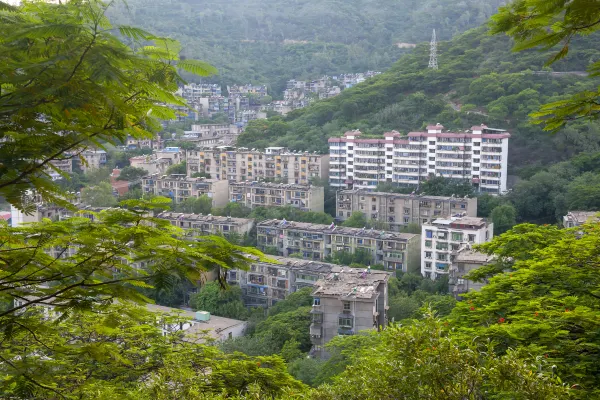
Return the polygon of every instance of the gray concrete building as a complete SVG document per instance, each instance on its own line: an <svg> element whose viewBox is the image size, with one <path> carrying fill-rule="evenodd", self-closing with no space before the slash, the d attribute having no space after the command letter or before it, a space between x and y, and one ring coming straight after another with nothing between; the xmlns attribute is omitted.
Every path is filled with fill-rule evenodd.
<svg viewBox="0 0 600 400"><path fill-rule="evenodd" d="M200 234L225 235L236 234L241 236L245 234L249 234L254 225L254 219L242 218L234 218L226 216L218 216L198 214L178 213L165 211L156 216L162 219L169 220L172 225L185 229L195 230Z"/></svg>
<svg viewBox="0 0 600 400"><path fill-rule="evenodd" d="M239 203L251 209L258 207L276 207L289 206L297 208L303 211L324 212L324 188L318 186L294 184L283 184L263 182L239 182L237 183L229 182L229 201Z"/></svg>
<svg viewBox="0 0 600 400"><path fill-rule="evenodd" d="M472 271L488 264L494 260L493 256L472 250L471 246L467 245L452 253L453 259L449 271L449 292L458 299L463 294L473 290L478 291L484 286L486 282L476 282L465 278L466 275Z"/></svg>
<svg viewBox="0 0 600 400"><path fill-rule="evenodd" d="M570 211L567 215L563 216L563 227L568 228L580 226L586 223L591 222L596 222L600 221L600 211Z"/></svg>
<svg viewBox="0 0 600 400"><path fill-rule="evenodd" d="M263 307L267 308L284 299L291 293L308 286L312 287L320 279L327 275L336 265L315 261L273 256L268 256L277 263L257 261L251 265L250 270L227 270L227 280L229 284L239 285L243 292L245 305L253 307Z"/></svg>
<svg viewBox="0 0 600 400"><path fill-rule="evenodd" d="M316 283L313 293L312 322L310 326L310 335L313 346L310 354L320 358L326 356L324 346L334 337L340 335L352 335L364 330L384 329L387 325L388 291L388 280L392 274L381 271L367 271L360 269L336 266L327 276Z"/></svg>
<svg viewBox="0 0 600 400"><path fill-rule="evenodd" d="M150 194L163 196L171 198L175 204L179 204L188 198L195 198L206 195L212 199L212 207L224 207L228 202L228 182L214 179L198 178L191 178L184 175L164 175L154 174L156 175L147 176L142 179L142 190L144 194Z"/></svg>
<svg viewBox="0 0 600 400"><path fill-rule="evenodd" d="M390 230L397 231L402 227L411 224L421 225L429 223L438 218L442 218L460 214L466 216L477 217L477 198L465 198L403 194L379 192L370 192L365 189L355 189L353 190L339 190L336 196L336 219L340 221L346 220L356 211L364 213L368 220L375 220L389 225Z"/></svg>
<svg viewBox="0 0 600 400"><path fill-rule="evenodd" d="M257 224L257 247L264 251L267 247L276 248L280 255L287 256L296 253L307 259L323 260L328 256L332 256L337 252L347 252L353 254L359 249L369 252L372 257L372 264L382 264L389 271L416 272L420 270L420 235L416 234L390 232L370 229L342 227L333 224L328 225L277 220L268 220Z"/></svg>

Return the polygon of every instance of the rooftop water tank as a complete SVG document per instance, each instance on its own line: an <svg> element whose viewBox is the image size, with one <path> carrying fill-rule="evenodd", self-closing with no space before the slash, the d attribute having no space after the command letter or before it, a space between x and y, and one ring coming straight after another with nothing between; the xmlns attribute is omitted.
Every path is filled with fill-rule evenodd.
<svg viewBox="0 0 600 400"><path fill-rule="evenodd" d="M195 314L195 319L198 321L209 321L210 319L210 313L205 311L197 311Z"/></svg>

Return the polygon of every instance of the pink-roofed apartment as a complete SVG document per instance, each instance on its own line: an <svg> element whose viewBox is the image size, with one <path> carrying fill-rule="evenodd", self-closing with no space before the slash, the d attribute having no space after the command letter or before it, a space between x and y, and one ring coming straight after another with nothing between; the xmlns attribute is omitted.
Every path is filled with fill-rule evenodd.
<svg viewBox="0 0 600 400"><path fill-rule="evenodd" d="M395 131L385 133L383 138L361 138L361 132L356 130L347 132L340 138L329 138L330 160L330 185L342 189L375 189L379 183L390 183L401 186L415 187L431 175L470 180L477 191L494 194L500 194L507 191L507 175L508 141L511 135L505 130L489 128L485 125L475 126L464 132L445 132L441 124L427 126L427 132L413 132L403 135Z"/></svg>

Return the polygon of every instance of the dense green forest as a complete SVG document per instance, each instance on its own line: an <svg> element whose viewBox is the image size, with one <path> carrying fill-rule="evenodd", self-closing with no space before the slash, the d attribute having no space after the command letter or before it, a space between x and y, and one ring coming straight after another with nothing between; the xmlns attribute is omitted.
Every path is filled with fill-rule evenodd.
<svg viewBox="0 0 600 400"><path fill-rule="evenodd" d="M182 44L184 56L203 59L220 69L216 80L224 84L249 82L269 84L276 95L281 93L286 81L292 78L313 78L323 74L344 73L386 69L407 50L399 47L399 43L414 44L429 40L434 27L440 39L448 39L468 29L482 25L496 10L503 0L465 0L458 2L447 0L343 0L298 0L282 2L273 0L244 0L232 2L212 2L204 0L165 1L145 0L134 0L114 10L113 19L145 28L157 33L178 39Z"/></svg>
<svg viewBox="0 0 600 400"><path fill-rule="evenodd" d="M284 145L294 149L327 152L327 138L339 135L349 129L360 129L363 133L378 134L394 129L404 133L423 128L426 123L442 123L447 129L467 129L476 124L485 123L489 126L508 129L513 135L510 141L509 165L514 174L517 167L547 164L566 159L579 152L600 150L600 127L594 122L577 122L552 135L542 131L542 127L530 124L528 115L542 105L598 85L598 79L585 77L581 72L600 57L597 34L574 41L567 58L553 64L551 69L543 66L549 57L549 53L535 50L517 53L511 51L512 41L504 35L489 36L486 26L469 31L439 46L439 70L428 69L429 45L422 44L409 54L405 55L386 72L348 90L334 98L318 102L304 109L294 111L284 118L276 118L251 123L239 141L240 146L263 147L270 145Z"/></svg>

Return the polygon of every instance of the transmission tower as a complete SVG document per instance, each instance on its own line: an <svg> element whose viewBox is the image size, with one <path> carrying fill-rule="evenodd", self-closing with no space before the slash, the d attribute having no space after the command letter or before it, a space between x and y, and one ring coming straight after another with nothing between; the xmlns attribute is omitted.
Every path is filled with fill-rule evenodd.
<svg viewBox="0 0 600 400"><path fill-rule="evenodd" d="M434 28L432 38L430 44L430 58L428 67L437 70L438 68L437 51L437 47L436 32Z"/></svg>

